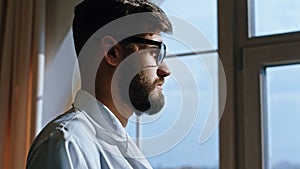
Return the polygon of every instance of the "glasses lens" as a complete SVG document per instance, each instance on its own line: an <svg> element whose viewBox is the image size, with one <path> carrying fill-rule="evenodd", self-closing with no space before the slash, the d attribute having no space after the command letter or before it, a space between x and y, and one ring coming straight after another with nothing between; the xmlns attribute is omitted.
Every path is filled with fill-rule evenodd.
<svg viewBox="0 0 300 169"><path fill-rule="evenodd" d="M166 47L164 43L161 43L160 52L157 58L157 65L160 65L163 61L166 55Z"/></svg>
<svg viewBox="0 0 300 169"><path fill-rule="evenodd" d="M124 40L124 41L128 41L129 42L134 43L149 44L157 46L158 48L154 49L157 51L154 51L156 59L156 64L159 65L162 63L164 58L165 58L166 54L166 45L162 42L155 41L148 39L141 38L139 37L132 36L130 37L129 37L125 39Z"/></svg>

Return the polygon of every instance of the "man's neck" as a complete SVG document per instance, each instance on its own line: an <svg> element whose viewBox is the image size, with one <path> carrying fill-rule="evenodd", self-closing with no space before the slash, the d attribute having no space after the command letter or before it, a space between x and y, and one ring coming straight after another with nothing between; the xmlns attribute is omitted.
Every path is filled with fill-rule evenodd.
<svg viewBox="0 0 300 169"><path fill-rule="evenodd" d="M102 98L104 97L98 96L97 95L96 99L101 102L115 115L122 125L124 127L126 127L128 120L133 113L133 109L128 106L120 101L112 101L114 100L110 97ZM107 99L108 98L110 99ZM119 103L116 103L117 102ZM117 104L119 105L116 105Z"/></svg>

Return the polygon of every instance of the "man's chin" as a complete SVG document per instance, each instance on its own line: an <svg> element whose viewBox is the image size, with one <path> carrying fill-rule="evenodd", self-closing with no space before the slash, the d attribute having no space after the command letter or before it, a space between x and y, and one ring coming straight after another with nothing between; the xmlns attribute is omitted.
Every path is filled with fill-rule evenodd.
<svg viewBox="0 0 300 169"><path fill-rule="evenodd" d="M161 91L162 90L153 90L149 95L147 102L148 103L144 105L148 105L145 111L141 111L137 110L136 113L136 115L142 115L144 113L148 115L154 115L158 113L162 110L163 107L165 102L164 100L164 96Z"/></svg>

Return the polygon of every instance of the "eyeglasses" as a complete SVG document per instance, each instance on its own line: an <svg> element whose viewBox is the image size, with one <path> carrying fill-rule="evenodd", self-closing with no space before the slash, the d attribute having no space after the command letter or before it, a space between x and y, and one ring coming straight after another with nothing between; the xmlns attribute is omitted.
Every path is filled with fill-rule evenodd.
<svg viewBox="0 0 300 169"><path fill-rule="evenodd" d="M130 42L133 43L147 44L154 45L158 47L157 49L152 49L156 51L155 52L156 63L158 67L163 61L166 55L166 45L162 42L155 41L148 39L132 36L130 37L129 37L123 40L124 41Z"/></svg>

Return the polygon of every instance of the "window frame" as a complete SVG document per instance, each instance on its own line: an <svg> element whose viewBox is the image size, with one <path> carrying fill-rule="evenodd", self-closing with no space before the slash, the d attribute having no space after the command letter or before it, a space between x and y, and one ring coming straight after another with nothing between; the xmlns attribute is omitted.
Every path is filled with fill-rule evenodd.
<svg viewBox="0 0 300 169"><path fill-rule="evenodd" d="M220 126L220 169L255 169L265 168L264 164L265 150L263 146L263 130L263 113L266 109L262 105L265 95L261 94L265 87L263 82L265 77L263 71L266 66L291 64L300 62L300 49L298 49L300 44L300 32L296 32L256 37L250 37L248 32L249 24L248 9L251 10L251 2L248 6L248 0L218 0L218 22L219 54L225 70L227 82L227 99L223 115Z"/></svg>
<svg viewBox="0 0 300 169"><path fill-rule="evenodd" d="M245 156L245 161L247 166L256 165L248 168L264 168L268 169L268 161L264 160L267 156L267 146L265 146L265 141L269 138L265 138L266 134L266 117L267 113L266 100L266 93L265 68L268 66L277 66L291 64L300 63L300 52L299 48L300 42L289 42L291 43L276 44L267 46L251 47L243 49L244 67L243 76L244 86L243 95L244 105L243 109L244 113L244 122L243 126L245 133L244 132Z"/></svg>

